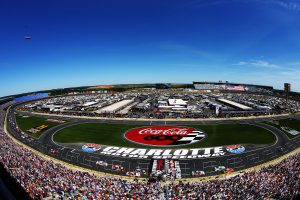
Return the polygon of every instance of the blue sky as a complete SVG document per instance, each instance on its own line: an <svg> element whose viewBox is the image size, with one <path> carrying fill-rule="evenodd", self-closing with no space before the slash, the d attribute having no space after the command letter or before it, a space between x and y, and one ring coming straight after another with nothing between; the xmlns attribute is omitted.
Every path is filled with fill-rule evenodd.
<svg viewBox="0 0 300 200"><path fill-rule="evenodd" d="M162 82L189 83L193 81L212 81L225 80L258 84L271 85L277 88L283 88L283 82L291 82L293 91L300 91L300 0L196 0L188 1L174 0L170 1L158 0L113 0L109 1L91 0L87 1L79 0L29 0L25 1L9 0L3 0L0 7L0 22L1 26L0 65L1 70L0 91L1 96L46 89L91 85L129 83L149 83ZM31 36L33 40L25 40L23 36Z"/></svg>

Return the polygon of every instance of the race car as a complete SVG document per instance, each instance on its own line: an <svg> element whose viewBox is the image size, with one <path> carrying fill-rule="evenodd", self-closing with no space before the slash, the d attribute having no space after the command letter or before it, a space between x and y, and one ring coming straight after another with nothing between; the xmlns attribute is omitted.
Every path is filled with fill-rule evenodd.
<svg viewBox="0 0 300 200"><path fill-rule="evenodd" d="M217 172L223 171L227 168L224 166L218 166L214 168L216 173Z"/></svg>
<svg viewBox="0 0 300 200"><path fill-rule="evenodd" d="M230 173L236 171L232 168L228 168L224 170L225 175L226 173Z"/></svg>
<svg viewBox="0 0 300 200"><path fill-rule="evenodd" d="M51 149L50 152L52 154L57 154L58 151L54 149Z"/></svg>
<svg viewBox="0 0 300 200"><path fill-rule="evenodd" d="M205 174L205 172L203 171L192 171L192 176L204 176Z"/></svg>
<svg viewBox="0 0 300 200"><path fill-rule="evenodd" d="M103 161L98 161L97 160L96 165L107 167L105 166L109 166L107 165L109 164Z"/></svg>

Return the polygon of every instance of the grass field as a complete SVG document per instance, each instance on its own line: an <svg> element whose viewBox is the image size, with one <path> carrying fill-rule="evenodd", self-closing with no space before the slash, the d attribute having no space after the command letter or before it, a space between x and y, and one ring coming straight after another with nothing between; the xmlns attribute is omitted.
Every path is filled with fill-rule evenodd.
<svg viewBox="0 0 300 200"><path fill-rule="evenodd" d="M269 124L270 125L274 126L280 129L287 134L287 136L291 139L295 137L297 137L291 134L286 131L283 130L279 127L286 126L284 127L289 127L293 129L295 129L295 130L300 132L300 121L296 119L291 119L291 118L289 119L285 119L273 121L266 121L265 123Z"/></svg>
<svg viewBox="0 0 300 200"><path fill-rule="evenodd" d="M124 132L130 129L137 127L141 127L141 125L117 124L86 123L77 125L71 126L61 130L54 135L54 141L62 143L96 143L106 145L118 146L135 147L146 147L143 145L136 144L126 140L123 136ZM269 131L259 127L246 124L221 124L217 125L196 125L190 126L204 131L207 133L208 137L202 141L186 146L191 148L219 146L233 144L270 144L275 142L276 140L275 136Z"/></svg>
<svg viewBox="0 0 300 200"><path fill-rule="evenodd" d="M24 132L36 138L37 138L46 130L57 125L59 124L57 123L49 122L45 121L47 120L47 118L31 116L25 117L18 115L16 115L16 120L19 128ZM48 125L48 127L42 131L35 133L31 133L27 131L30 129L41 125Z"/></svg>

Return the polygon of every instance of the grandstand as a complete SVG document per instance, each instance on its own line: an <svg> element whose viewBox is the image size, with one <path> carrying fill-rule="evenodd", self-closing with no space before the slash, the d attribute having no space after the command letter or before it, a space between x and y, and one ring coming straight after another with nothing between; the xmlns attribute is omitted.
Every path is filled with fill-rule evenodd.
<svg viewBox="0 0 300 200"><path fill-rule="evenodd" d="M8 102L13 100L15 98L11 97L7 97L5 98L0 98L0 105Z"/></svg>
<svg viewBox="0 0 300 200"><path fill-rule="evenodd" d="M197 81L193 82L194 88L198 90L206 90L217 91L215 90L222 91L238 91L264 93L269 93L273 91L273 87L271 86L266 86L249 84L239 83L234 83L226 81L227 82L204 82L206 81L199 82L195 82Z"/></svg>
<svg viewBox="0 0 300 200"><path fill-rule="evenodd" d="M47 93L35 93L37 94L32 94L24 96L14 98L15 103L16 102L19 102L31 100L43 98L47 97L50 95Z"/></svg>

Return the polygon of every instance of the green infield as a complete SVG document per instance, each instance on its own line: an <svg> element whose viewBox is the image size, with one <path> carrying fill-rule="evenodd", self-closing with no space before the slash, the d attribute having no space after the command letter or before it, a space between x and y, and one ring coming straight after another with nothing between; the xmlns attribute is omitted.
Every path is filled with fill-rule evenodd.
<svg viewBox="0 0 300 200"><path fill-rule="evenodd" d="M54 137L54 141L61 143L95 143L99 144L116 146L129 147L135 147L142 148L146 146L140 145L129 141L122 136L127 130L138 127L140 127L143 125L117 124L91 123L84 123L77 125L67 127L55 133ZM199 125L187 126L202 130L207 134L207 138L202 141L185 146L191 148L219 146L233 144L255 144L259 145L264 144L271 144L276 141L276 137L272 133L265 129L255 126L247 124L220 124L216 125Z"/></svg>
<svg viewBox="0 0 300 200"><path fill-rule="evenodd" d="M33 137L37 138L46 130L50 128L58 125L60 123L56 123L47 121L47 118L32 116L20 115L16 115L16 120L19 128L24 132L32 136ZM38 132L34 133L29 132L28 130L42 125L44 125L48 126L48 127Z"/></svg>
<svg viewBox="0 0 300 200"><path fill-rule="evenodd" d="M277 120L263 122L270 125L271 125L280 129L284 132L285 132L287 136L291 139L297 136L298 135L295 135L291 134L289 129L293 129L299 132L300 132L300 121L296 119L290 118L287 119Z"/></svg>

